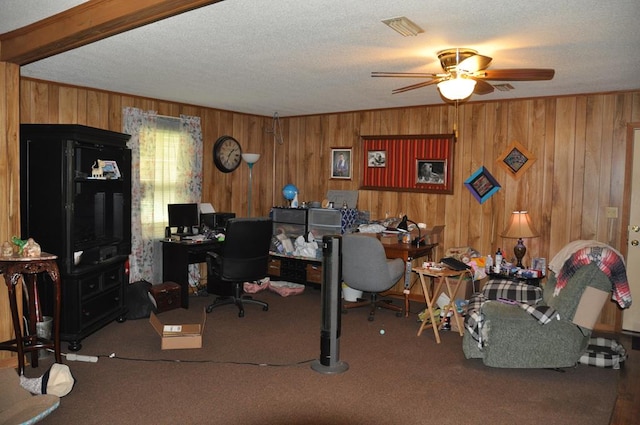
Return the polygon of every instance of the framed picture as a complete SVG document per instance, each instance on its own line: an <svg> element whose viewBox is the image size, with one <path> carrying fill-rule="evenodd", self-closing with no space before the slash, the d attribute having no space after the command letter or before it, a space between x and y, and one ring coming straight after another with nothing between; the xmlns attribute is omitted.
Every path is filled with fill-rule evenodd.
<svg viewBox="0 0 640 425"><path fill-rule="evenodd" d="M382 150L372 150L367 152L367 163L368 167L386 167L386 151Z"/></svg>
<svg viewBox="0 0 640 425"><path fill-rule="evenodd" d="M352 148L332 148L331 159L331 178L336 179L352 179Z"/></svg>
<svg viewBox="0 0 640 425"><path fill-rule="evenodd" d="M447 169L446 164L446 160L426 160L418 159L416 166L417 173L416 180L417 184L433 184L444 185L446 181L446 175Z"/></svg>
<svg viewBox="0 0 640 425"><path fill-rule="evenodd" d="M453 134L422 134L416 135L361 136L364 154L361 160L361 189L374 190L409 191L438 194L453 194L453 182L454 148L455 138Z"/></svg>
<svg viewBox="0 0 640 425"><path fill-rule="evenodd" d="M482 204L500 189L501 187L495 179L483 165L469 177L464 183L473 196Z"/></svg>
<svg viewBox="0 0 640 425"><path fill-rule="evenodd" d="M534 163L536 159L532 153L528 151L525 147L515 140L511 145L507 147L497 159L498 164L507 171L508 174L517 179Z"/></svg>

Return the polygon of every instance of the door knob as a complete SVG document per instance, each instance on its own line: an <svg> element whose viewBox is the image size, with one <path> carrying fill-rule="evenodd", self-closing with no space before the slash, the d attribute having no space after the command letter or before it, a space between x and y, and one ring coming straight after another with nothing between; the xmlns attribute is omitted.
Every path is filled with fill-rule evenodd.
<svg viewBox="0 0 640 425"><path fill-rule="evenodd" d="M639 245L639 241L634 239L634 240L631 241L631 245L633 246L637 246Z"/></svg>

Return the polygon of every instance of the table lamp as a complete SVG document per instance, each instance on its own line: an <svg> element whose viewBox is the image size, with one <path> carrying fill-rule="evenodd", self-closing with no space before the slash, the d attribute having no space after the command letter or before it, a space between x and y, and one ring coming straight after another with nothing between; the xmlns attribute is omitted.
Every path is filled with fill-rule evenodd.
<svg viewBox="0 0 640 425"><path fill-rule="evenodd" d="M527 251L522 238L530 238L539 236L532 223L527 211L513 211L508 225L504 232L501 235L502 237L518 239L517 243L514 248L514 253L517 260L516 266L523 269L522 259Z"/></svg>
<svg viewBox="0 0 640 425"><path fill-rule="evenodd" d="M252 171L253 165L260 159L260 154L252 153L242 153L242 158L247 164L249 168L248 194L248 217L251 217L251 211L252 189Z"/></svg>

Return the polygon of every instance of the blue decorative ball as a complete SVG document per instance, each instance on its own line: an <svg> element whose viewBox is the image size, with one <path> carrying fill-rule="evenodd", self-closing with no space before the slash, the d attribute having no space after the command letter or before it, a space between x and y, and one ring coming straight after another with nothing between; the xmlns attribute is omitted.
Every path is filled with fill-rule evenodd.
<svg viewBox="0 0 640 425"><path fill-rule="evenodd" d="M296 186L292 184L288 184L283 187L282 193L286 200L293 200L298 192L298 190Z"/></svg>

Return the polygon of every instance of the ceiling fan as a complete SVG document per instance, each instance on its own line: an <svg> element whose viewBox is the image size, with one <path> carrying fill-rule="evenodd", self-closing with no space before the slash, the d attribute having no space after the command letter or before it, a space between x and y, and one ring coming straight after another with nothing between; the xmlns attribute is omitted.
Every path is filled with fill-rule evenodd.
<svg viewBox="0 0 640 425"><path fill-rule="evenodd" d="M475 50L467 48L453 48L438 52L438 58L445 73L413 73L391 72L372 72L372 77L422 78L428 80L393 90L393 94L400 93L436 84L442 96L449 100L456 101L462 101L474 94L481 95L488 94L494 91L494 86L486 81L534 81L549 80L553 78L555 71L551 69L525 68L517 69L503 69L491 70L487 69L492 60L491 57L481 55Z"/></svg>

